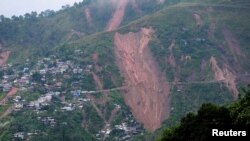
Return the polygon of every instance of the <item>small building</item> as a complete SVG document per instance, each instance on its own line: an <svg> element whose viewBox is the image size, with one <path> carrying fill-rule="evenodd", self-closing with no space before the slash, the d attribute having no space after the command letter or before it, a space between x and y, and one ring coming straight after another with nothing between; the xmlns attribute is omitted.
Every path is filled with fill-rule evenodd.
<svg viewBox="0 0 250 141"><path fill-rule="evenodd" d="M15 103L14 106L15 106L15 110L20 110L24 107L23 103Z"/></svg>
<svg viewBox="0 0 250 141"><path fill-rule="evenodd" d="M7 84L3 84L3 92L9 92L11 90L12 86L10 83L5 83Z"/></svg>
<svg viewBox="0 0 250 141"><path fill-rule="evenodd" d="M40 72L38 73L42 74L46 74L46 70L44 69L42 69L38 71Z"/></svg>
<svg viewBox="0 0 250 141"><path fill-rule="evenodd" d="M74 109L73 108L69 106L64 106L66 107L62 107L61 110L66 111L73 111Z"/></svg>
<svg viewBox="0 0 250 141"><path fill-rule="evenodd" d="M21 96L15 96L15 98L13 100L16 102L18 102L22 99Z"/></svg>
<svg viewBox="0 0 250 141"><path fill-rule="evenodd" d="M14 134L14 138L18 138L23 140L25 136L24 137L24 132L18 132Z"/></svg>

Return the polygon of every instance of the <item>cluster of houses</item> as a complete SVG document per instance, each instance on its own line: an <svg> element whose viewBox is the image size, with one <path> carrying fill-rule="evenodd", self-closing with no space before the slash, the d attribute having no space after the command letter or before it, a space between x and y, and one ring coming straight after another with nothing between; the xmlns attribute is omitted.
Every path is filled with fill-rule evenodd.
<svg viewBox="0 0 250 141"><path fill-rule="evenodd" d="M72 99L70 102L61 100L60 102L62 106L60 110L64 112L68 112L83 108L84 103L88 103L92 100L84 96L86 94L96 93L94 90L89 90L73 87L81 82L74 81L67 85L67 89L63 89L63 85L69 82L64 80L69 78L73 75L79 75L90 74L93 68L91 64L85 65L81 65L69 60L63 61L54 55L47 58L40 59L35 65L31 65L32 63L28 58L24 66L17 66L10 64L4 67L0 68L0 87L0 91L7 93L14 87L18 88L18 90L22 96L18 95L14 96L10 102L13 102L14 110L17 111L31 109L39 112L42 108L46 106L50 106L54 102L53 97L60 99L62 95L69 95ZM95 136L100 137L105 137L110 135L114 132L118 130L124 133L121 137L124 140L131 138L133 134L143 133L142 127L137 124L132 126L128 124L130 122L126 121L118 125L113 126L115 127L109 127L101 131ZM54 127L58 121L51 117L38 117L36 118L45 125L50 127ZM26 101L25 95L21 94L31 94L37 91L38 88L40 94L38 98L34 100L30 101ZM31 136L37 133L30 133L18 132L13 134L14 138L22 139L26 139L27 136ZM121 108L120 105L116 104L116 108ZM74 51L77 53L78 51Z"/></svg>
<svg viewBox="0 0 250 141"><path fill-rule="evenodd" d="M111 127L111 125L107 125L107 128L104 129L100 131L96 135L97 138L101 140L101 139L111 137L109 136L115 135L115 140L121 140L123 141L131 139L134 135L143 134L144 134L144 130L141 124L137 123L132 117L132 114L124 111L125 113L123 114L127 115L126 118L124 118L121 124L118 124ZM119 105L115 105L119 107L121 106Z"/></svg>
<svg viewBox="0 0 250 141"><path fill-rule="evenodd" d="M30 133L32 132L27 133L23 132L18 132L14 133L13 137L14 137L15 140L26 140L24 139L29 140L32 136L37 135L38 135L40 131L37 130L37 131Z"/></svg>
<svg viewBox="0 0 250 141"><path fill-rule="evenodd" d="M5 75L3 76L2 77L2 81L0 85L0 90L1 88L3 92L9 92L11 89L13 85L13 81L16 76L14 75Z"/></svg>
<svg viewBox="0 0 250 141"><path fill-rule="evenodd" d="M87 65L82 65L74 63L73 62L69 60L63 61L59 59L55 56L51 56L51 57L38 60L38 62L33 66L29 59L28 59L23 67L22 67L9 64L7 66L0 68L0 73L1 71L2 76L0 84L0 91L6 92L10 91L13 86L18 87L20 92L21 91L28 91L32 92L33 91L35 87L39 86L40 87L44 87L46 93L52 89L60 89L61 87L65 82L63 82L64 78L70 78L70 76L79 74L81 75L88 74L90 73L92 69L92 65L91 64ZM34 76L34 74L36 74L39 76ZM39 78L34 78L34 77L38 77ZM73 82L71 83L75 83L77 82Z"/></svg>
<svg viewBox="0 0 250 141"><path fill-rule="evenodd" d="M45 125L47 125L51 127L54 127L56 124L57 123L55 119L51 117L47 117L41 118L42 117L37 117L37 119L43 123Z"/></svg>

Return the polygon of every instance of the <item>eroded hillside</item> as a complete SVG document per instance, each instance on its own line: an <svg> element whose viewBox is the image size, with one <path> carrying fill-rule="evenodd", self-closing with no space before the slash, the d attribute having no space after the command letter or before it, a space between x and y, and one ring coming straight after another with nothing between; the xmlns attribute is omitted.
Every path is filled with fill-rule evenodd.
<svg viewBox="0 0 250 141"><path fill-rule="evenodd" d="M0 53L0 67L4 66L6 63L9 57L10 53L10 51L4 51Z"/></svg>
<svg viewBox="0 0 250 141"><path fill-rule="evenodd" d="M114 3L118 3L116 5L116 9L106 28L106 31L111 31L118 28L122 21L125 11L126 6L129 0L121 0L119 1Z"/></svg>
<svg viewBox="0 0 250 141"><path fill-rule="evenodd" d="M234 97L238 97L239 92L238 92L236 84L236 75L230 71L227 65L224 65L222 69L218 66L217 61L214 57L211 57L210 62L212 66L212 69L214 73L214 79L218 81L223 81L223 82L229 90L233 93Z"/></svg>
<svg viewBox="0 0 250 141"><path fill-rule="evenodd" d="M165 82L152 56L148 47L148 42L149 44L151 34L153 34L153 29L149 28L142 28L140 31L135 33L131 32L123 35L117 32L114 37L115 51L116 56L118 65L122 74L125 78L125 82L129 87L126 93L124 93L125 102L131 107L133 114L138 121L143 123L145 128L151 131L153 131L161 126L162 121L166 119L169 115L169 86Z"/></svg>
<svg viewBox="0 0 250 141"><path fill-rule="evenodd" d="M44 15L34 16L32 20L28 17L8 19L4 18L0 19L0 41L4 44L4 48L0 53L0 64L6 65L0 71L3 86L15 86L18 90L13 92L10 87L10 93L0 93L0 99L6 95L19 96L28 103L36 102L46 94L54 94L51 102L44 104L39 114L35 108L25 108L19 111L8 110L10 105L15 106L16 101L9 97L0 112L7 117L0 121L0 126L6 126L0 130L0 140L6 136L12 138L14 133L40 131L36 136L27 138L30 140L50 140L54 136L53 140L62 140L61 133L65 131L65 136L71 140L130 140L145 133L145 129L152 132L163 126L168 126L178 121L190 111L195 111L204 103L228 103L238 96L238 88L249 83L249 75L250 69L249 62L250 8L245 5L249 3L235 0L219 2L208 0L199 0L180 2L183 0L90 0L56 12L48 11ZM57 124L42 121L54 118ZM146 140L155 140L146 135ZM15 130L22 126L24 130Z"/></svg>

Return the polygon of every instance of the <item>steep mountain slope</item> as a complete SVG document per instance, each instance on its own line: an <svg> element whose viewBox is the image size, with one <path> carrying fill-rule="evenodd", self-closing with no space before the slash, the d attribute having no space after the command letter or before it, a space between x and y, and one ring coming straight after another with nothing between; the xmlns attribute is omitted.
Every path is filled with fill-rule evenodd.
<svg viewBox="0 0 250 141"><path fill-rule="evenodd" d="M246 13L250 11L246 1L242 6L239 1L239 5L229 3L214 5L196 3L194 4L183 3L166 9L145 20L140 21L153 28L156 32L156 36L149 46L150 46L153 53L163 72L165 72L167 76L167 80L173 84L171 95L171 111L170 118L180 114L182 115L180 111L185 111L184 109L194 110L193 108L198 106L200 102L225 102L227 98L232 96L236 98L238 93L237 88L244 78L248 79L245 83L249 83L249 58L243 56L249 56L249 46L247 44L249 37L249 27L247 25L249 17ZM233 37L228 41L229 37L225 36L225 30L230 32L228 36ZM238 50L239 53L229 48L234 48L234 50ZM220 95L214 94L217 90ZM224 93L231 93L231 96ZM133 24L134 26L138 26L137 24ZM240 17L236 15L241 15Z"/></svg>
<svg viewBox="0 0 250 141"><path fill-rule="evenodd" d="M247 13L250 9L244 5L233 5L230 3L218 3L210 4L209 1L205 3L181 3L167 8L150 16L147 16L120 29L113 35L116 58L121 74L125 79L124 85L132 85L124 94L125 101L130 106L132 110L138 110L135 115L140 113L145 114L146 106L142 106L143 111L135 108L140 107L141 103L147 103L140 97L143 92L136 92L146 90L149 94L157 95L157 92L151 92L151 88L142 83L154 83L154 79L148 79L144 80L143 73L147 69L137 70L149 65L141 62L139 58L140 54L138 49L150 40L149 46L159 66L165 80L164 82L169 83L172 89L170 93L171 101L171 111L173 119L177 118L184 114L188 111L197 109L203 102L208 102L223 103L232 100L233 97L237 98L238 93L237 88L237 84L242 82L242 77L249 78L249 66L248 59L243 56L248 56L249 52L247 42L247 40L241 40L249 37L248 36L249 28L245 23L249 23ZM153 36L145 36L144 40L140 27L151 27L154 31ZM152 130L140 117L136 117L139 121L143 122L145 127ZM163 104L167 110L169 97ZM239 28L245 28L238 30L234 29L237 25L243 25ZM244 15L235 20L235 14ZM129 93L134 93L133 96L128 96L130 99L126 100ZM225 31L229 31L229 36L225 35ZM230 12L232 8L238 12ZM237 57L241 58L241 62L237 61ZM240 53L234 53L233 48ZM221 94L215 96L215 91ZM136 105L135 99L140 99ZM136 83L141 82L142 87ZM233 26L225 23L233 23ZM143 87L150 89L150 90L142 89ZM149 72L146 76L151 77ZM163 93L168 95L167 90ZM152 74L159 74L159 71ZM144 93L145 98L148 94ZM231 56L236 59L232 60ZM135 33L130 33L131 30ZM170 121L172 120L170 115Z"/></svg>
<svg viewBox="0 0 250 141"><path fill-rule="evenodd" d="M242 92L243 97L242 97L235 102L225 106L219 106L211 104L203 104L197 113L190 113L185 116L178 125L169 129L165 130L161 137L157 140L162 141L172 141L195 140L211 140L211 128L218 127L219 129L223 127L225 129L230 130L230 128L234 127L240 127L240 128L245 130L249 129L249 118L250 94L249 87L245 89L244 88L244 92ZM243 140L247 140L245 137L244 139L240 139ZM232 135L227 135L230 136L234 136ZM199 124L198 128L197 124Z"/></svg>
<svg viewBox="0 0 250 141"><path fill-rule="evenodd" d="M131 21L139 18L148 13L152 12L154 10L162 8L153 1L149 0L144 0L139 3L137 1L129 0L123 1L105 0L87 0L79 3L75 3L73 7L65 6L59 11L55 12L51 10L48 10L38 14L36 12L28 13L23 16L14 16L10 19L3 16L1 16L0 23L0 42L3 46L8 48L12 53L14 57L9 56L16 61L24 60L24 56L19 54L18 50L25 47L28 51L24 54L35 59L37 55L43 56L47 54L50 49L62 43L83 38L94 33L113 30ZM147 9L143 7L150 5L151 9Z"/></svg>
<svg viewBox="0 0 250 141"><path fill-rule="evenodd" d="M124 0L122 1L118 1L117 4L116 9L106 28L106 31L111 31L117 29L121 23L122 20L124 16L126 6L128 2L128 0Z"/></svg>
<svg viewBox="0 0 250 141"><path fill-rule="evenodd" d="M169 87L164 81L152 56L148 47L149 40L151 35L153 31L152 29L143 28L137 33L130 33L123 35L116 33L114 37L115 51L117 57L117 61L122 74L125 78L126 83L129 87L128 92L124 94L125 101L131 108L132 112L138 121L143 123L145 128L150 129L148 130L153 131L161 126L161 122L166 119L169 115Z"/></svg>
<svg viewBox="0 0 250 141"><path fill-rule="evenodd" d="M43 41L35 39L40 37L32 33L32 40L27 40L30 36L25 32L33 30L33 26L24 29L25 44L21 42L17 35L10 35L2 34L12 31L8 28L0 27L1 41L5 49L12 51L10 55L11 63L19 59L21 54L32 60L11 69L16 70L20 69L20 77L24 73L27 66L34 69L30 72L37 72L33 79L40 85L34 86L36 91L28 91L36 96L39 91L41 95L53 91L61 91L60 97L54 95L55 102L50 103L52 106L37 115L31 110L27 112L14 112L15 118L14 123L5 126L6 131L1 135L11 138L10 133L20 131L33 131L38 127L42 126L39 120L34 120L33 116L38 116L44 119L47 116L54 117L59 123L52 128L48 127L42 129L39 133L48 135L30 139L47 140L52 136L56 141L62 139L60 135L66 130L70 133L65 136L70 140L82 139L89 140L99 139L104 140L117 140L122 139L126 140L139 134L144 133L144 129L150 132L158 131L160 127L168 126L175 123L188 112L195 111L205 102L223 104L238 98L238 88L242 85L249 83L250 64L249 60L250 52L249 48L250 30L249 4L248 0L234 1L195 0L191 1L163 0L135 0L117 1L111 0L107 2L101 1L93 1L82 6L63 10L50 17L37 18L41 20L35 24L45 24L47 34L41 34ZM60 110L63 106L67 107L70 103L79 106L75 111L70 111L70 115ZM38 62L31 57L38 54L25 55L31 51L36 52L41 50ZM43 74L45 70L52 71L58 67L61 73L54 73ZM27 117L25 126L19 123L23 116ZM17 55L23 46L27 44L27 50ZM153 140L152 138L139 136L138 140ZM17 24L28 23L27 19L20 22L13 22ZM76 17L79 11L85 20ZM77 95L81 91L80 98L84 98L83 104ZM19 92L23 96L29 98L26 93ZM8 66L4 73L10 73ZM45 80L40 82L36 77ZM74 16L77 20L69 20ZM16 28L11 21L12 28ZM71 121L63 125L64 121ZM67 65L69 70L64 71ZM26 127L19 129L20 125ZM7 117L4 122L9 122ZM59 98L62 102L56 102ZM69 134L73 133L76 138ZM50 30L54 31L54 36ZM33 46L37 45L38 49Z"/></svg>

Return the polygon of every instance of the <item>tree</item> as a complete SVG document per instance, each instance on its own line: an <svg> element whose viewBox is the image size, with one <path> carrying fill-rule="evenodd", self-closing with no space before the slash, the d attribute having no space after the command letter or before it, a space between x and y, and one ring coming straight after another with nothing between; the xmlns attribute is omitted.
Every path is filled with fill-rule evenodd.
<svg viewBox="0 0 250 141"><path fill-rule="evenodd" d="M5 18L4 15L0 15L0 22L3 22Z"/></svg>
<svg viewBox="0 0 250 141"><path fill-rule="evenodd" d="M211 139L211 134L212 128L227 128L240 127L244 129L248 129L246 128L249 127L250 123L250 86L248 86L248 88L243 90L243 93L244 97L239 99L239 100L232 104L228 107L224 106L219 106L212 104L203 104L200 109L199 109L197 114L191 113L190 113L185 117L182 119L180 124L170 128L166 129L158 140L159 141L183 141L187 140L194 141L206 141ZM231 129L225 129L229 131Z"/></svg>
<svg viewBox="0 0 250 141"><path fill-rule="evenodd" d="M32 75L32 80L34 81L41 82L42 75L40 73L36 72L33 74Z"/></svg>
<svg viewBox="0 0 250 141"><path fill-rule="evenodd" d="M19 21L19 17L18 17L14 15L10 18L14 21Z"/></svg>

